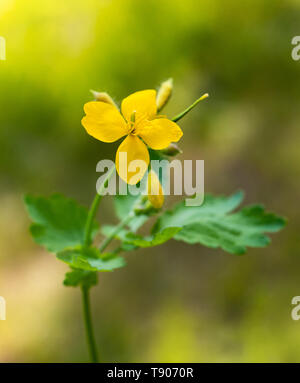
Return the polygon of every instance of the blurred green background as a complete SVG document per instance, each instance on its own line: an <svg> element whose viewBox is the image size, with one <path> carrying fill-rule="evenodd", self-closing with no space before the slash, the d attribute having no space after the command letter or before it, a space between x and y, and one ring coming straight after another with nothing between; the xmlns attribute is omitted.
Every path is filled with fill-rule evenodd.
<svg viewBox="0 0 300 383"><path fill-rule="evenodd" d="M67 267L33 243L28 231L29 222L22 203L23 193L48 194L61 191L88 206L93 197L97 178L96 163L102 158L113 158L117 144L104 144L87 135L80 124L83 104L92 98L89 89L107 91L119 101L133 91L156 87L168 77L173 77L175 84L174 96L166 109L168 115L176 114L206 91L212 96L180 122L184 133L181 145L184 152L180 159L205 159L205 191L227 195L241 188L246 191L246 203L260 202L290 220L287 229L273 237L272 245L265 249L252 249L244 256L235 256L219 251L172 241L155 249L130 254L127 267L114 272L101 274L99 286L92 291L93 313L101 360L108 362L278 362L300 362L300 323L291 319L291 298L300 294L299 214L300 176L299 128L300 114L300 63L291 59L291 37L300 34L300 0L226 0L64 0L0 0L0 35L7 39L7 61L0 61L0 292L7 302L7 321L0 321L0 362L75 362L88 360L81 314L80 290L62 287L62 281ZM99 214L100 221L115 222L110 196Z"/></svg>

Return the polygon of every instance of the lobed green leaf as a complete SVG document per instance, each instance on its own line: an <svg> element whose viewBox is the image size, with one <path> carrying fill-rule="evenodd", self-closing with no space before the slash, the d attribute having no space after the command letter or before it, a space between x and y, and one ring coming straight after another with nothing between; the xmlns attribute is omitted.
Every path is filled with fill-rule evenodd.
<svg viewBox="0 0 300 383"><path fill-rule="evenodd" d="M57 252L69 247L79 245L84 243L85 226L87 218L87 209L71 199L59 194L55 194L47 198L45 197L37 197L29 195L25 196L24 201L29 215L33 222L30 228L31 233L36 243L44 246L49 252ZM93 225L92 236L94 237L98 229L98 225L95 221Z"/></svg>
<svg viewBox="0 0 300 383"><path fill-rule="evenodd" d="M247 247L262 247L270 244L270 238L264 234L281 230L285 225L285 220L271 213L265 212L264 206L258 205L248 206L235 213L232 212L241 202L243 198L243 192L238 192L228 197L215 197L211 195L206 196L203 205L199 206L185 206L184 201L176 205L173 209L166 212L160 216L153 228L153 233L157 233L166 228L175 227L182 228L179 232L175 234L174 238L191 244L198 243L210 247L215 248L219 247L230 253L237 254L244 254Z"/></svg>

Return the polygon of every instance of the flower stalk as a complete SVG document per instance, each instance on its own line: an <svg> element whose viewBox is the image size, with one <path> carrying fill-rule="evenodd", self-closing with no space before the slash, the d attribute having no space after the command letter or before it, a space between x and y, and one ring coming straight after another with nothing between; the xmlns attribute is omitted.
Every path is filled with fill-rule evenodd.
<svg viewBox="0 0 300 383"><path fill-rule="evenodd" d="M89 211L85 229L85 233L84 244L85 246L89 246L91 243L91 238L93 223L93 221L98 210L98 208L103 196L102 193L107 186L109 181L115 170L115 166L112 166L110 170L108 172L106 178L102 184L92 203L91 207Z"/></svg>
<svg viewBox="0 0 300 383"><path fill-rule="evenodd" d="M82 286L81 289L82 293L83 311L84 320L86 332L86 337L88 345L90 356L91 362L93 363L97 363L99 362L97 349L95 340L93 327L92 322L90 303L90 297L89 293L90 289L86 286Z"/></svg>
<svg viewBox="0 0 300 383"><path fill-rule="evenodd" d="M106 248L111 242L114 238L129 222L135 215L134 211L132 211L118 224L109 236L107 236L101 244L99 248L100 252L103 252Z"/></svg>
<svg viewBox="0 0 300 383"><path fill-rule="evenodd" d="M95 340L92 319L90 304L89 287L82 285L81 288L82 294L83 310L84 324L85 322L86 337L90 355L91 362L95 363L99 363L97 348ZM93 222L103 196L102 193L105 187L107 187L109 180L115 171L115 166L112 166L108 172L106 177L94 199L88 213L85 229L84 246L90 246L92 242L92 236Z"/></svg>
<svg viewBox="0 0 300 383"><path fill-rule="evenodd" d="M209 97L209 95L210 94L206 93L199 98L192 104L182 112L173 118L172 121L175 122L179 121L182 118L190 111L201 101Z"/></svg>

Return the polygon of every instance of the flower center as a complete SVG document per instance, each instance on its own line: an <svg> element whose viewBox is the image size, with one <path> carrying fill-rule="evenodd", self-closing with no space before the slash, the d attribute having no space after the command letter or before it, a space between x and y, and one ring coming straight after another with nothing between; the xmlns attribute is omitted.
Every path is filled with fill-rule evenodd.
<svg viewBox="0 0 300 383"><path fill-rule="evenodd" d="M137 128L147 122L147 116L144 114L139 114L138 116L136 111L133 111L133 113L131 115L130 121L127 121L128 133L129 134L133 135L137 135Z"/></svg>
<svg viewBox="0 0 300 383"><path fill-rule="evenodd" d="M136 127L131 124L130 123L129 130L129 134L135 135L136 133Z"/></svg>
<svg viewBox="0 0 300 383"><path fill-rule="evenodd" d="M134 111L131 115L130 121L127 122L129 133L130 134L134 135L136 132L136 111Z"/></svg>

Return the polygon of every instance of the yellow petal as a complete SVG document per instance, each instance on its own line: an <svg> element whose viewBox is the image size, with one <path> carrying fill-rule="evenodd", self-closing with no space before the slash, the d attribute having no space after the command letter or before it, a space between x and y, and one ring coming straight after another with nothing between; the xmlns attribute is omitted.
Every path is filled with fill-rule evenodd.
<svg viewBox="0 0 300 383"><path fill-rule="evenodd" d="M127 121L131 121L131 116L135 113L135 121L143 119L151 118L155 116L157 111L156 100L156 90L145 90L143 91L139 91L132 94L123 100L121 106L121 110L123 115Z"/></svg>
<svg viewBox="0 0 300 383"><path fill-rule="evenodd" d="M128 129L125 121L115 106L104 102L92 101L94 102L89 102L84 105L84 109L86 116L82 120L82 124L86 130L88 134L101 141L106 142L113 142L117 140L128 133Z"/></svg>
<svg viewBox="0 0 300 383"><path fill-rule="evenodd" d="M162 187L156 173L151 170L148 175L147 191L148 195L148 199L153 206L157 209L161 208L164 202L164 196Z"/></svg>
<svg viewBox="0 0 300 383"><path fill-rule="evenodd" d="M116 154L116 168L121 179L129 184L134 185L138 183L142 178L147 170L148 166L150 160L148 150L145 144L136 136L132 135L128 135L128 136L120 145Z"/></svg>
<svg viewBox="0 0 300 383"><path fill-rule="evenodd" d="M152 149L156 150L160 150L168 147L171 142L177 142L183 135L182 131L178 125L170 120L163 118L157 118L142 125L137 127L136 132Z"/></svg>

